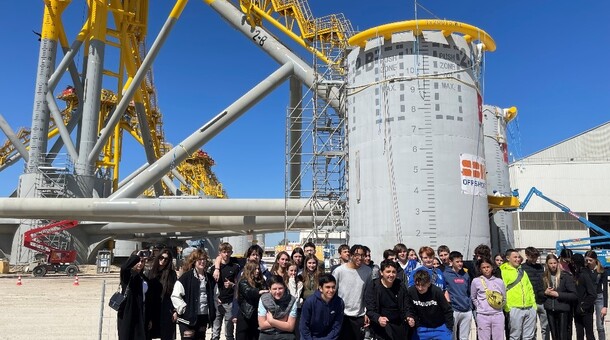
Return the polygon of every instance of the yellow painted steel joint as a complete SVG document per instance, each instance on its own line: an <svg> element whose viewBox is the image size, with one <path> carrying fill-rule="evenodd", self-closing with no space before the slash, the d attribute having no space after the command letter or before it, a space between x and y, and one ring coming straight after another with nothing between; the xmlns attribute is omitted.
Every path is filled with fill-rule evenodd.
<svg viewBox="0 0 610 340"><path fill-rule="evenodd" d="M505 115L505 121L508 122L512 121L517 115L518 111L516 107L514 106L511 107L507 109L504 109Z"/></svg>
<svg viewBox="0 0 610 340"><path fill-rule="evenodd" d="M61 30L61 15L65 8L69 5L70 1L54 0L50 1L45 1L45 7L42 26L41 39L56 40L59 38ZM60 27L57 27L59 23Z"/></svg>
<svg viewBox="0 0 610 340"><path fill-rule="evenodd" d="M448 36L452 33L458 33L463 34L465 39L469 42L473 40L477 40L483 43L485 50L491 52L495 51L496 45L490 35L483 30L471 25L455 21L432 19L421 19L419 20L414 20L391 23L368 29L351 37L348 42L350 46L355 46L364 47L368 40L381 36L385 39L390 39L392 34L407 31L413 31L414 35L418 36L424 31L441 31L444 36Z"/></svg>
<svg viewBox="0 0 610 340"><path fill-rule="evenodd" d="M188 2L188 0L178 0L175 5L170 14L170 17L173 19L178 19Z"/></svg>

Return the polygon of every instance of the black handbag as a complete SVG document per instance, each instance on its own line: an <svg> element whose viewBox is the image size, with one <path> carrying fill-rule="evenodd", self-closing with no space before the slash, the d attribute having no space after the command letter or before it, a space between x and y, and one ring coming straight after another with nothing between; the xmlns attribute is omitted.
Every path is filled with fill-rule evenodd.
<svg viewBox="0 0 610 340"><path fill-rule="evenodd" d="M117 290L111 297L109 303L109 307L116 311L120 311L119 310L127 298L128 295L130 290L129 287L129 281L123 294L122 292L121 294L120 289L121 289L120 284Z"/></svg>

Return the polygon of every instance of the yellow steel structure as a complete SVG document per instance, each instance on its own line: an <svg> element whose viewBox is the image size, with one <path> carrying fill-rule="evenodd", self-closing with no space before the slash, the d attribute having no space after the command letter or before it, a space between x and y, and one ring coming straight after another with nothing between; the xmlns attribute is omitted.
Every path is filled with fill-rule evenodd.
<svg viewBox="0 0 610 340"><path fill-rule="evenodd" d="M220 198L226 198L226 194L211 168L215 164L214 161L206 152L199 150L191 155L186 161L177 166L177 170L187 179L188 186L182 184L180 189L184 194L196 196L202 193L206 196Z"/></svg>
<svg viewBox="0 0 610 340"><path fill-rule="evenodd" d="M479 41L483 44L485 50L491 52L495 51L496 47L495 42L488 33L483 30L471 25L459 22L447 20L429 19L421 19L419 20L414 20L391 23L368 29L353 36L349 40L349 46L356 46L365 47L367 41L373 38L380 37L384 37L384 39L390 39L392 34L407 31L412 31L416 37L424 31L441 31L445 37L453 33L458 33L463 34L466 42Z"/></svg>
<svg viewBox="0 0 610 340"><path fill-rule="evenodd" d="M351 24L343 14L333 14L318 18L314 18L307 0L239 0L241 10L246 14L251 25L263 26L263 19L268 21L274 26L294 40L303 47L309 50L326 63L337 68L341 67L341 60L332 55L333 50L338 49L343 50L348 47L348 40L353 32ZM299 34L293 33L298 25Z"/></svg>
<svg viewBox="0 0 610 340"><path fill-rule="evenodd" d="M90 38L104 41L107 47L118 48L119 61L115 70L103 69L104 76L116 79L116 91L102 89L98 126L99 134L129 85L132 81L146 54L145 38L147 32L149 0L115 0L103 1L96 0L86 2L89 6L87 20L75 39L84 43L84 50L88 51ZM126 132L143 145L142 128L144 122L139 122L135 107L141 103L145 110L146 124L149 128L152 139L155 158L159 158L171 149L171 145L165 142L163 130L162 115L157 105L156 92L153 82L152 71L149 71L136 92L133 99L102 150L97 166L101 173L111 176L114 190L118 188L123 133ZM187 185L182 184L183 192L195 195L203 194L207 196L221 198L226 196L211 167L215 162L205 153L205 157L197 153L183 164L177 165L177 169L185 179ZM45 6L42 35L45 39L58 40L65 51L70 49L61 15L72 0L44 0ZM73 89L66 89L58 98L67 102L67 108L62 111L63 123L67 123L79 103ZM0 166L5 164L8 158L17 151L8 140L0 148ZM187 0L179 0L170 14L172 18L177 17L186 4ZM22 128L18 133L21 142L27 146L30 133L29 129ZM52 138L58 134L58 130L51 119L48 137ZM107 20L110 14L114 20ZM165 194L170 194L165 186ZM114 27L109 26L110 22L114 23Z"/></svg>

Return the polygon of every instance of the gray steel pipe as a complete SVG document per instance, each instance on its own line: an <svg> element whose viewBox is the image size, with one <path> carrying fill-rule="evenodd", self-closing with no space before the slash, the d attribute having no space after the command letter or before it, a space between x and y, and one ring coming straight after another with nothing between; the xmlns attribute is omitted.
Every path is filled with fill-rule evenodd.
<svg viewBox="0 0 610 340"><path fill-rule="evenodd" d="M280 42L263 27L257 26L253 27L247 21L246 15L239 10L230 2L226 0L206 0L204 1L232 26L249 38L248 40L252 42L268 54L281 65L290 62L295 64L295 75L306 85L310 88L314 88L316 82L322 82L323 79L316 78L316 71L293 52ZM340 90L336 87L332 87L330 83L326 86L322 86L318 89L317 94L342 116L345 112L345 108L341 106L340 95Z"/></svg>
<svg viewBox="0 0 610 340"><path fill-rule="evenodd" d="M10 126L8 122L5 120L4 116L0 114L0 129L2 130L18 152L26 161L26 163L29 158L29 156L26 148L21 142L14 131Z"/></svg>
<svg viewBox="0 0 610 340"><path fill-rule="evenodd" d="M88 233L94 234L117 233L137 233L160 232L188 232L197 231L226 232L230 233L245 232L255 229L259 232L260 230L269 231L280 231L284 230L284 218L279 216L210 216L207 224L194 225L190 225L166 223L133 223L113 222L102 226L96 225L88 225L87 222L82 222L84 230ZM304 217L302 216L297 218L294 224L294 229L311 229L314 217ZM321 218L316 219L320 222Z"/></svg>
<svg viewBox="0 0 610 340"><path fill-rule="evenodd" d="M312 215L313 211L312 202L306 199L293 199L289 200L279 199L129 199L117 199L113 200L93 198L56 198L52 199L40 198L1 198L0 203L0 217L46 218L51 219L57 217L73 216L77 217L100 216L130 216L134 215L146 217L151 216L214 216L257 215L280 216L298 214Z"/></svg>
<svg viewBox="0 0 610 340"><path fill-rule="evenodd" d="M167 173L178 164L182 162L239 117L282 83L292 75L294 67L292 63L287 63L282 66L215 117L179 144L153 164L145 171L139 174L128 183L119 189L108 198L112 199L136 197Z"/></svg>

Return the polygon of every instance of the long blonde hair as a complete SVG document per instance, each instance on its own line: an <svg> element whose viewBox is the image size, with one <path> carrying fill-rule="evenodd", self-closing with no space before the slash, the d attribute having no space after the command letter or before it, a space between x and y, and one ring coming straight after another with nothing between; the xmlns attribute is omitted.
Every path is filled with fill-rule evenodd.
<svg viewBox="0 0 610 340"><path fill-rule="evenodd" d="M545 289L550 287L554 288L558 287L560 280L562 274L561 273L563 270L560 264L559 265L559 260L557 256L554 254L548 254L546 258L546 268L544 273L543 280L545 285ZM552 274L548 268L548 262L553 259L557 261L558 265L557 264L557 269L555 275L555 281L553 285L551 283L551 278Z"/></svg>

